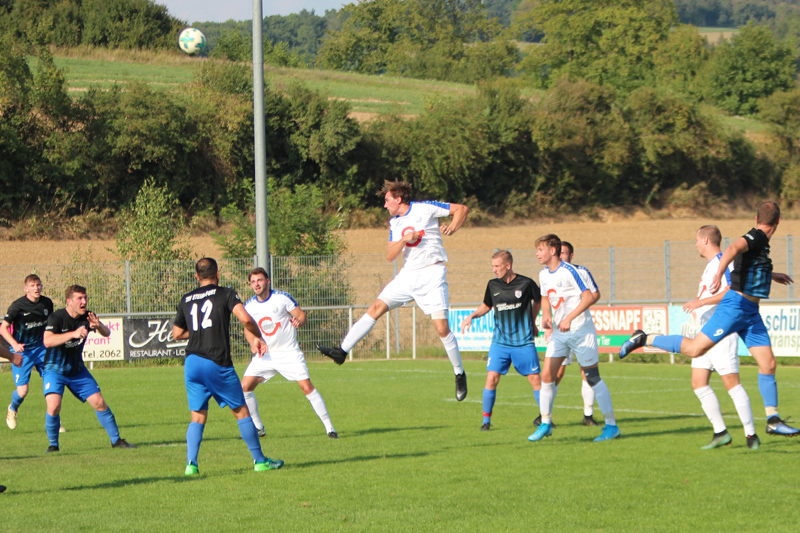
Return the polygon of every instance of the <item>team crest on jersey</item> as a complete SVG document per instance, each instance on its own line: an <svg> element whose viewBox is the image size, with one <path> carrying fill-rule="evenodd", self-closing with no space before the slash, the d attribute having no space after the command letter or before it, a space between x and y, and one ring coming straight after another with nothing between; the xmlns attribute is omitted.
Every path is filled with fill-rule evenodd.
<svg viewBox="0 0 800 533"><path fill-rule="evenodd" d="M264 335L269 336L275 335L280 327L281 323L279 322L275 323L270 317L264 317L258 323L259 327L264 334Z"/></svg>
<svg viewBox="0 0 800 533"><path fill-rule="evenodd" d="M514 292L516 298L521 298L522 294L522 291L520 290L516 290L515 293Z"/></svg>
<svg viewBox="0 0 800 533"><path fill-rule="evenodd" d="M44 316L47 316L49 312L47 311L49 310L45 309L43 311Z"/></svg>

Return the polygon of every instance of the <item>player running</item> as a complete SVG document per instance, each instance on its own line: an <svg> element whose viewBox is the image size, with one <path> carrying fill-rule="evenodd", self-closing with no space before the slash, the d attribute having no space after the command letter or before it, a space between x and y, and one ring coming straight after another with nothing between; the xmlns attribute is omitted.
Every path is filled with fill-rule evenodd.
<svg viewBox="0 0 800 533"><path fill-rule="evenodd" d="M120 437L115 417L105 401L97 383L84 364L82 357L83 347L90 329L105 337L110 337L110 329L100 321L96 314L87 310L88 300L86 288L78 285L71 285L65 290L66 307L58 310L49 315L43 337L43 344L47 348L43 368L43 386L46 404L46 417L45 426L49 442L48 452L60 452L59 443L60 413L65 386L82 402L87 402L95 409L97 418L107 433L114 448L137 448Z"/></svg>
<svg viewBox="0 0 800 533"><path fill-rule="evenodd" d="M187 432L187 464L184 475L199 475L198 455L208 414L209 399L213 397L220 407L229 407L237 420L241 436L251 453L255 472L281 468L284 462L265 457L260 446L258 433L247 408L241 384L234 368L230 353L230 315L234 314L252 335L251 347L254 351L263 352L263 342L257 325L246 311L234 289L219 286L219 273L216 261L211 258L202 258L196 264L196 277L200 284L198 288L184 295L179 302L173 328L173 337L177 340L188 340L185 364L185 382L191 419Z"/></svg>
<svg viewBox="0 0 800 533"><path fill-rule="evenodd" d="M6 424L11 430L16 429L18 412L29 391L30 376L34 367L41 377L46 349L43 343L43 337L48 318L54 311L53 303L49 298L41 294L43 286L40 278L35 274L29 274L24 281L24 289L25 295L14 301L9 307L5 316L0 324L0 334L9 344L12 352L25 355L20 365L12 365L12 373L16 388L12 394L11 403L7 408ZM58 431L64 432L63 425ZM13 333L8 328L13 328Z"/></svg>
<svg viewBox="0 0 800 533"><path fill-rule="evenodd" d="M581 389L581 393L584 403L584 416L581 423L585 426L597 426L598 424L593 417L595 397L594 391L587 381L583 368L581 368L582 385ZM600 292L589 270L583 266L577 265L571 265L576 269L584 284L592 292L592 306L600 299ZM574 353L570 352L558 370L555 382L555 394L557 395L559 385L565 374L566 367L572 364L574 357ZM566 241L562 241L561 252L560 257L563 262L571 264L574 256L574 248L572 244ZM541 423L541 415L534 420L534 426L538 427ZM556 424L552 424L554 428Z"/></svg>
<svg viewBox="0 0 800 533"><path fill-rule="evenodd" d="M710 443L700 449L711 449L731 444L732 438L727 430L722 414L718 398L709 384L711 373L717 371L734 404L744 428L748 449L759 449L760 442L755 430L750 399L739 380L739 365L737 350L739 337L736 333L732 333L720 341L703 356L692 359L692 387L713 427L714 434ZM721 258L720 245L722 237L718 227L706 224L697 230L695 248L708 262L700 280L697 299L684 303L683 310L691 314L695 333L701 330L711 317L730 286L730 265L725 269L720 288L715 294L709 290Z"/></svg>
<svg viewBox="0 0 800 533"><path fill-rule="evenodd" d="M460 326L462 334L469 328L473 319L483 316L494 308L495 324L492 341L488 355L486 384L483 393L483 423L480 430L487 431L491 429L491 418L496 397L496 389L501 376L506 374L512 362L519 375L526 376L532 387L534 396L538 405L541 386L539 361L535 343L538 333L535 323L541 304L541 294L538 286L532 279L512 272L513 258L510 252L502 250L492 254L491 266L496 278L488 282L483 301L477 309L463 320Z"/></svg>
<svg viewBox="0 0 800 533"><path fill-rule="evenodd" d="M573 351L586 376L588 383L592 387L605 420L605 427L595 441L604 441L619 437L621 433L616 423L611 397L608 387L600 377L598 366L599 359L595 326L588 309L593 300L592 292L584 283L574 267L560 259L561 241L556 235L549 234L536 239L537 259L545 267L540 273L540 288L542 295L542 325L548 344L542 371L541 408L542 423L528 439L532 441L538 441L552 434L551 414L555 396L555 377L565 357Z"/></svg>
<svg viewBox="0 0 800 533"><path fill-rule="evenodd" d="M430 315L454 370L456 385L456 400L463 401L467 394L467 383L457 342L449 327L448 320L449 298L445 263L448 259L441 235L452 235L463 225L469 210L465 205L430 201L413 203L410 199L412 186L407 182L386 181L379 194L385 198L384 206L392 217L389 222L390 230L386 260L391 262L403 254L403 267L394 279L385 287L367 311L351 328L342 341L340 347L333 348L317 345L320 352L331 358L338 364L344 363L347 354L372 328L378 319L389 311L413 300L426 315ZM453 216L450 224L439 226L438 218Z"/></svg>
<svg viewBox="0 0 800 533"><path fill-rule="evenodd" d="M259 414L258 403L254 391L258 384L266 382L279 372L286 380L297 382L317 415L322 422L329 438L337 439L338 435L333 426L324 401L321 395L311 382L304 356L297 340L297 329L305 324L307 319L306 314L298 305L291 295L285 292L271 290L269 277L265 269L259 267L252 270L249 276L249 282L255 294L245 304L245 309L258 325L263 343L263 352L255 353L243 376L242 386L249 411L260 437L264 437L266 433ZM253 336L248 329L244 331L249 343L253 344Z"/></svg>
<svg viewBox="0 0 800 533"><path fill-rule="evenodd" d="M757 207L756 226L729 246L722 255L708 288L713 295L721 288L721 280L729 265L733 262L730 289L724 294L713 315L692 340L679 335L649 335L638 329L621 347L620 360L634 350L646 346L653 346L668 352L679 353L692 358L700 357L731 333L738 333L759 366L758 383L767 416L766 433L775 435L797 436L800 430L786 425L779 415L777 385L775 377L776 364L769 336L759 313L760 299L769 297L772 281L783 284L793 283L792 278L786 274L773 272L769 241L776 231L780 221L780 209L777 203L768 200Z"/></svg>

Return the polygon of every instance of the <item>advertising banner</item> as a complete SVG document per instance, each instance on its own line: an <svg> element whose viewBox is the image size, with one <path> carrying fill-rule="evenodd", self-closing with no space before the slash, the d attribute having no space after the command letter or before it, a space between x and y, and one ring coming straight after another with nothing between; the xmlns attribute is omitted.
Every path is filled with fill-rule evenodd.
<svg viewBox="0 0 800 533"><path fill-rule="evenodd" d="M602 353L617 353L623 342L628 339L634 330L639 329L652 333L668 334L669 328L669 317L666 304L665 305L634 306L616 307L598 306L590 308L598 337L598 350ZM468 309L450 309L449 314L449 324L458 341L459 349L463 351L488 351L491 343L494 324L494 312L491 311L482 317L472 321L472 327L463 336L460 332L460 324L475 308ZM542 353L547 348L541 332L536 341L537 350ZM535 322L541 331L541 313ZM661 350L646 347L647 352L660 352Z"/></svg>
<svg viewBox="0 0 800 533"><path fill-rule="evenodd" d="M111 317L113 318L101 318L101 322L109 328L110 332L110 337L104 337L94 331L90 331L86 338L83 350L83 358L84 362L101 361L124 360L124 345L123 318Z"/></svg>
<svg viewBox="0 0 800 533"><path fill-rule="evenodd" d="M188 341L175 341L172 335L173 318L126 318L124 322L125 360L130 361L148 359L185 357L185 348Z"/></svg>

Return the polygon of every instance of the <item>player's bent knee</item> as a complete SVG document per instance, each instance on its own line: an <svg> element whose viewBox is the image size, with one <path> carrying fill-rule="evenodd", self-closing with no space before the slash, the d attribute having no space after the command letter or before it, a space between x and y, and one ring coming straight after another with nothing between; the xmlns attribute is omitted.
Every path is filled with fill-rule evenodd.
<svg viewBox="0 0 800 533"><path fill-rule="evenodd" d="M589 385L593 387L598 384L601 380L598 367L594 367L590 368L583 369L586 377L586 380Z"/></svg>

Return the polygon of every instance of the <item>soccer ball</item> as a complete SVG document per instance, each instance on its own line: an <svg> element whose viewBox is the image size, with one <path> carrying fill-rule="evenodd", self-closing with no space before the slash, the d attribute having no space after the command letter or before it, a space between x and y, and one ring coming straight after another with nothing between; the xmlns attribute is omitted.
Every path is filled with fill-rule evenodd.
<svg viewBox="0 0 800 533"><path fill-rule="evenodd" d="M179 48L184 52L190 55L194 55L203 51L206 46L206 37L200 30L191 27L187 27L180 32L178 42Z"/></svg>

